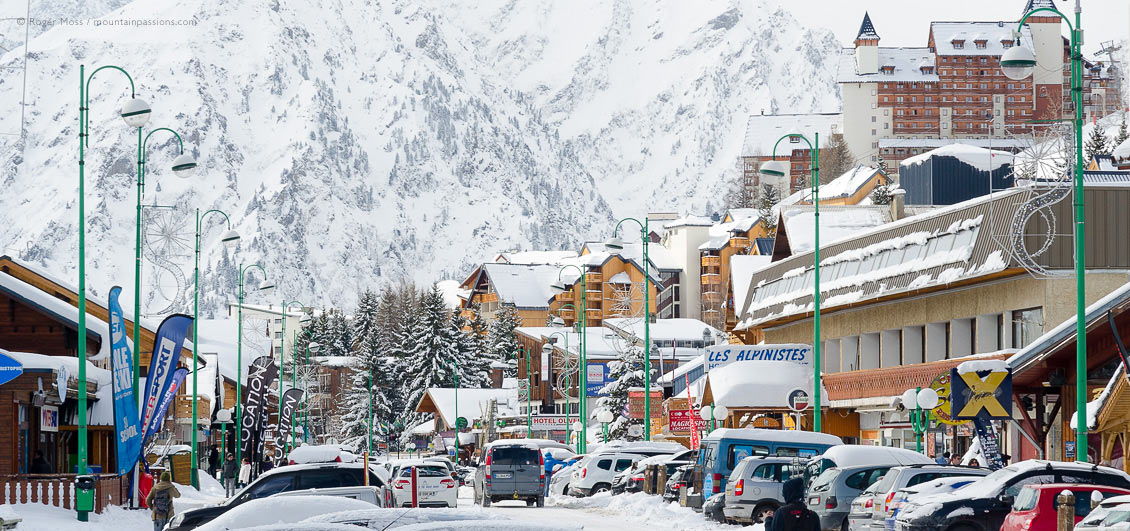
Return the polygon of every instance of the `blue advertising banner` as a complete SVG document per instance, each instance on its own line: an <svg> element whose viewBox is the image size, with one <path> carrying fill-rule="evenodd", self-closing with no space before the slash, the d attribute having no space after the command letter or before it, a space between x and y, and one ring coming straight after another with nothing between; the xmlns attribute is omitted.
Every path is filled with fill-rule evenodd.
<svg viewBox="0 0 1130 531"><path fill-rule="evenodd" d="M601 392L604 386L610 383L609 374L609 369L606 363L588 363L587 367L586 396L593 397L607 396L607 393Z"/></svg>
<svg viewBox="0 0 1130 531"><path fill-rule="evenodd" d="M22 364L6 354L0 351L0 386L11 381L20 376L23 372Z"/></svg>
<svg viewBox="0 0 1130 531"><path fill-rule="evenodd" d="M158 432L168 410L173 401L176 391L183 383L188 372L186 368L177 368L172 374L170 384L165 390L159 402L154 414L146 428L145 432L147 437L152 435Z"/></svg>
<svg viewBox="0 0 1130 531"><path fill-rule="evenodd" d="M172 379L184 341L193 322L193 318L182 314L176 314L166 317L158 328L154 341L154 348L148 369L142 425L144 429L142 439L144 443L153 433L148 431L160 401L166 390L172 382Z"/></svg>
<svg viewBox="0 0 1130 531"><path fill-rule="evenodd" d="M111 363L114 411L117 444L116 448L118 475L124 475L130 471L140 456L142 446L137 407L132 380L132 359L130 347L127 341L122 308L118 300L121 290L120 286L114 286L109 293L109 322L111 342Z"/></svg>

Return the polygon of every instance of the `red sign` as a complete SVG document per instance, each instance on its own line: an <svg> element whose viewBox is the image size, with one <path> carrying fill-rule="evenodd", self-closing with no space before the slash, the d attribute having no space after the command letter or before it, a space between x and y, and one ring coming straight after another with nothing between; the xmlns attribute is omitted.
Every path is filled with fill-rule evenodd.
<svg viewBox="0 0 1130 531"><path fill-rule="evenodd" d="M628 400L628 417L632 419L640 419L644 418L645 393L642 389L638 391L629 391ZM652 391L650 398L650 415L652 419L658 418L662 417L663 399L662 391Z"/></svg>
<svg viewBox="0 0 1130 531"><path fill-rule="evenodd" d="M687 434L706 429L706 422L700 418L697 411L688 409L689 410L671 410L668 414L668 419L669 429L672 434Z"/></svg>

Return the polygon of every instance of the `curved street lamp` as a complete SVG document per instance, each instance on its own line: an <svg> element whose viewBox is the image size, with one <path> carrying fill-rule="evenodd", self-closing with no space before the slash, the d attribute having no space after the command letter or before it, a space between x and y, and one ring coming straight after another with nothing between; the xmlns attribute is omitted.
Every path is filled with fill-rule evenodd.
<svg viewBox="0 0 1130 531"><path fill-rule="evenodd" d="M1082 76L1083 72L1081 13L1080 1L1076 0L1074 10L1075 18L1074 25L1068 16L1053 7L1043 7L1031 10L1022 17L1018 25L1017 35L1029 17L1041 12L1054 13L1068 24L1070 31L1070 79L1073 116L1075 159L1073 180L1074 234L1074 259L1076 283L1076 374L1075 391L1077 412L1087 411L1087 387L1085 273L1085 259L1084 220L1085 212L1083 174L1084 165L1083 150ZM1020 45L1020 39L1018 35L1016 45L1005 51L1000 60L1002 72L1012 80L1021 80L1031 75L1037 62L1033 53ZM1086 462L1088 458L1087 420L1085 415L1076 414L1076 460Z"/></svg>
<svg viewBox="0 0 1130 531"><path fill-rule="evenodd" d="M821 307L820 294L820 279L819 198L818 194L819 180L819 133L814 133L814 141L810 142L803 134L789 133L779 138L774 145L771 160L761 163L760 172L766 175L781 177L787 173L787 167L783 162L776 160L776 151L781 141L787 138L803 140L808 146L809 150L812 174L810 179L811 195L814 212L814 287L813 291L814 315L813 327L814 371L814 432L822 432L821 385L822 366L821 351L820 312Z"/></svg>
<svg viewBox="0 0 1130 531"><path fill-rule="evenodd" d="M597 421L603 425L603 442L608 443L608 424L614 420L614 416L612 412L606 408L602 408L596 413Z"/></svg>
<svg viewBox="0 0 1130 531"><path fill-rule="evenodd" d="M571 431L569 401L568 395L570 384L568 369L568 358L570 354L568 337L564 332L558 331L548 334L549 342L543 345L543 349L548 348L552 367L552 357L553 345L556 340L556 336L560 336L564 341L566 361L564 365L565 375L565 389L562 394L565 400L566 420L566 445L570 439ZM552 384L552 377L550 380L550 393L549 397L551 402L553 401Z"/></svg>
<svg viewBox="0 0 1130 531"><path fill-rule="evenodd" d="M642 222L634 218L622 218L615 226L612 236L605 244L609 249L618 252L624 249L624 242L619 236L619 230L624 222L631 221L637 224L640 228L642 251L642 265L644 281L644 327L645 331L644 344L642 349L644 360L644 440L651 441L651 411L650 404L651 392L650 325L651 316L650 305L650 291L651 283L649 274L648 241L648 220L646 216Z"/></svg>
<svg viewBox="0 0 1130 531"><path fill-rule="evenodd" d="M238 282L237 353L237 361L235 419L240 428L238 432L240 436L236 446L236 462L241 464L242 460L241 452L242 448L242 410L241 406L242 398L242 311L245 287L245 275L253 269L258 269L265 278L258 284L258 290L268 295L274 288L274 284L265 279L266 273L264 268L258 264L253 264L246 266L241 264L239 268Z"/></svg>
<svg viewBox="0 0 1130 531"><path fill-rule="evenodd" d="M228 249L233 249L238 243L240 236L236 231L232 230L229 216L221 210L211 209L202 213L196 208L194 286L193 338L192 411L192 428L191 460L193 464L191 475L191 482L194 488L199 488L197 457L198 407L198 372L199 368L198 355L199 348L198 331L200 327L199 312L200 272L199 264L201 248L200 242L202 229L202 222L210 214L220 214L224 219L227 229L221 236L221 240ZM140 279L140 255L138 255L138 275ZM135 311L139 311L139 302L135 307ZM135 332L139 329L135 326Z"/></svg>
<svg viewBox="0 0 1130 531"><path fill-rule="evenodd" d="M586 299L587 285L587 269L573 264L567 264L559 269L557 282L551 285L551 289L557 294L564 292L566 288L561 278L562 273L568 268L573 268L578 272L581 286L580 330L581 342L579 356L579 374L578 378L579 398L579 405L578 418L587 423L587 303ZM577 453L584 453L587 448L587 442L583 436L579 441L577 447ZM570 303L559 308L558 313L567 306L572 306ZM563 321L558 315L554 322L561 320L563 325ZM573 283L574 289L576 289L576 282Z"/></svg>
<svg viewBox="0 0 1130 531"><path fill-rule="evenodd" d="M531 406L532 384L530 357L529 350L519 346L516 354L520 353L522 355L526 358L526 373L527 387L526 391L527 397L527 438L532 438L532 410Z"/></svg>
<svg viewBox="0 0 1130 531"><path fill-rule="evenodd" d="M86 350L87 327L86 323L85 232L85 178L84 174L85 162L85 147L89 144L90 83L97 73L105 69L117 70L126 76L130 86L131 99L124 104L120 115L129 127L141 127L147 122L151 112L148 104L136 97L135 86L131 76L122 68L110 64L96 69L87 77L85 73L85 65L80 64L79 121L79 145L78 222L79 244L78 274L79 278L77 289L78 303L78 319L77 342L78 366L77 447L77 472L85 475L88 471L88 432L86 374L87 355ZM135 361L133 369L134 390L136 394L139 371L136 353L140 346L135 340ZM132 319L135 335L139 325L139 317L135 314ZM78 521L87 521L88 516L87 512L78 512Z"/></svg>

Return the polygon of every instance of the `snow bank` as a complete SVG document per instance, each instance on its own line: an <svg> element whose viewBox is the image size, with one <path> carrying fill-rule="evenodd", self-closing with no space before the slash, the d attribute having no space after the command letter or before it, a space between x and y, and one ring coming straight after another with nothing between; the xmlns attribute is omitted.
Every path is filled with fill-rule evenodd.
<svg viewBox="0 0 1130 531"><path fill-rule="evenodd" d="M431 508L420 510L393 508L373 508L332 513L311 517L301 522L307 524L362 522L369 529L386 529L395 522L397 527L427 522L459 521L464 522L475 520L496 522L500 520L506 520L505 516L473 506L456 508ZM461 499L470 500L469 495Z"/></svg>
<svg viewBox="0 0 1130 531"><path fill-rule="evenodd" d="M342 446L338 445L303 445L291 451L287 460L297 464L332 462L340 458L344 462L349 462L343 456Z"/></svg>
<svg viewBox="0 0 1130 531"><path fill-rule="evenodd" d="M147 530L152 528L151 514L147 511L132 511L109 505L101 514L89 513L90 522L78 522L74 509L66 509L39 504L6 504L1 506L23 520L16 529L20 531L112 531Z"/></svg>
<svg viewBox="0 0 1130 531"><path fill-rule="evenodd" d="M288 496L284 497L270 497L248 501L232 509L210 522L198 528L201 531L210 531L236 529L242 529L257 526L298 522L317 515L353 510L372 509L372 504L356 499L332 496Z"/></svg>
<svg viewBox="0 0 1130 531"><path fill-rule="evenodd" d="M553 497L552 504L559 507L593 510L593 512L608 513L629 517L638 524L636 529L645 529L653 525L666 529L678 529L686 531L701 531L725 529L731 529L735 527L709 521L689 507L682 507L676 502L664 502L661 497L640 493L635 493L612 496L607 493L602 493L587 498ZM755 531L763 531L763 526L758 525L748 528Z"/></svg>
<svg viewBox="0 0 1130 531"><path fill-rule="evenodd" d="M920 453L900 448L877 446L853 445L832 446L821 455L821 459L831 460L837 467L842 467L878 463L888 463L900 465L925 464L933 464L934 460Z"/></svg>
<svg viewBox="0 0 1130 531"><path fill-rule="evenodd" d="M810 367L796 363L775 361L752 360L733 363L712 369L707 377L707 381L714 404L729 408L742 407L788 407L788 394L797 389L803 389L811 395L813 388L813 372Z"/></svg>

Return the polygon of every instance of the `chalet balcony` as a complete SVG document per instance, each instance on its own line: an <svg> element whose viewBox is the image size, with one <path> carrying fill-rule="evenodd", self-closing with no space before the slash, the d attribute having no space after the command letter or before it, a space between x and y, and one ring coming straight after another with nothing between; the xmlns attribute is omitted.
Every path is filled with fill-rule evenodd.
<svg viewBox="0 0 1130 531"><path fill-rule="evenodd" d="M587 308L585 312L587 319L602 319L604 314L602 308Z"/></svg>
<svg viewBox="0 0 1130 531"><path fill-rule="evenodd" d="M585 293L586 299L590 301L597 301L602 300L603 296L602 290L598 289L588 289Z"/></svg>
<svg viewBox="0 0 1130 531"><path fill-rule="evenodd" d="M748 248L750 245L750 241L748 237L734 237L730 239L730 245L735 248L742 249Z"/></svg>
<svg viewBox="0 0 1130 531"><path fill-rule="evenodd" d="M563 308L557 311L560 317L565 320L570 320L575 318L575 313L574 309L570 307L571 308Z"/></svg>
<svg viewBox="0 0 1130 531"><path fill-rule="evenodd" d="M483 303L498 302L498 297L497 293L484 293L480 295L479 300Z"/></svg>
<svg viewBox="0 0 1130 531"><path fill-rule="evenodd" d="M563 301L572 301L574 298L574 292L571 290L561 292L561 293L556 296L556 300Z"/></svg>
<svg viewBox="0 0 1130 531"><path fill-rule="evenodd" d="M598 284L603 282L603 275L599 272L588 272L585 276L587 283L591 284L595 283Z"/></svg>
<svg viewBox="0 0 1130 531"><path fill-rule="evenodd" d="M721 256L702 256L701 259L701 266L706 267L719 267L721 264Z"/></svg>
<svg viewBox="0 0 1130 531"><path fill-rule="evenodd" d="M721 283L721 275L716 273L701 274L701 284L705 286L706 285L715 285Z"/></svg>
<svg viewBox="0 0 1130 531"><path fill-rule="evenodd" d="M703 291L702 294L702 300L710 302L717 302L722 300L722 293L719 291Z"/></svg>

